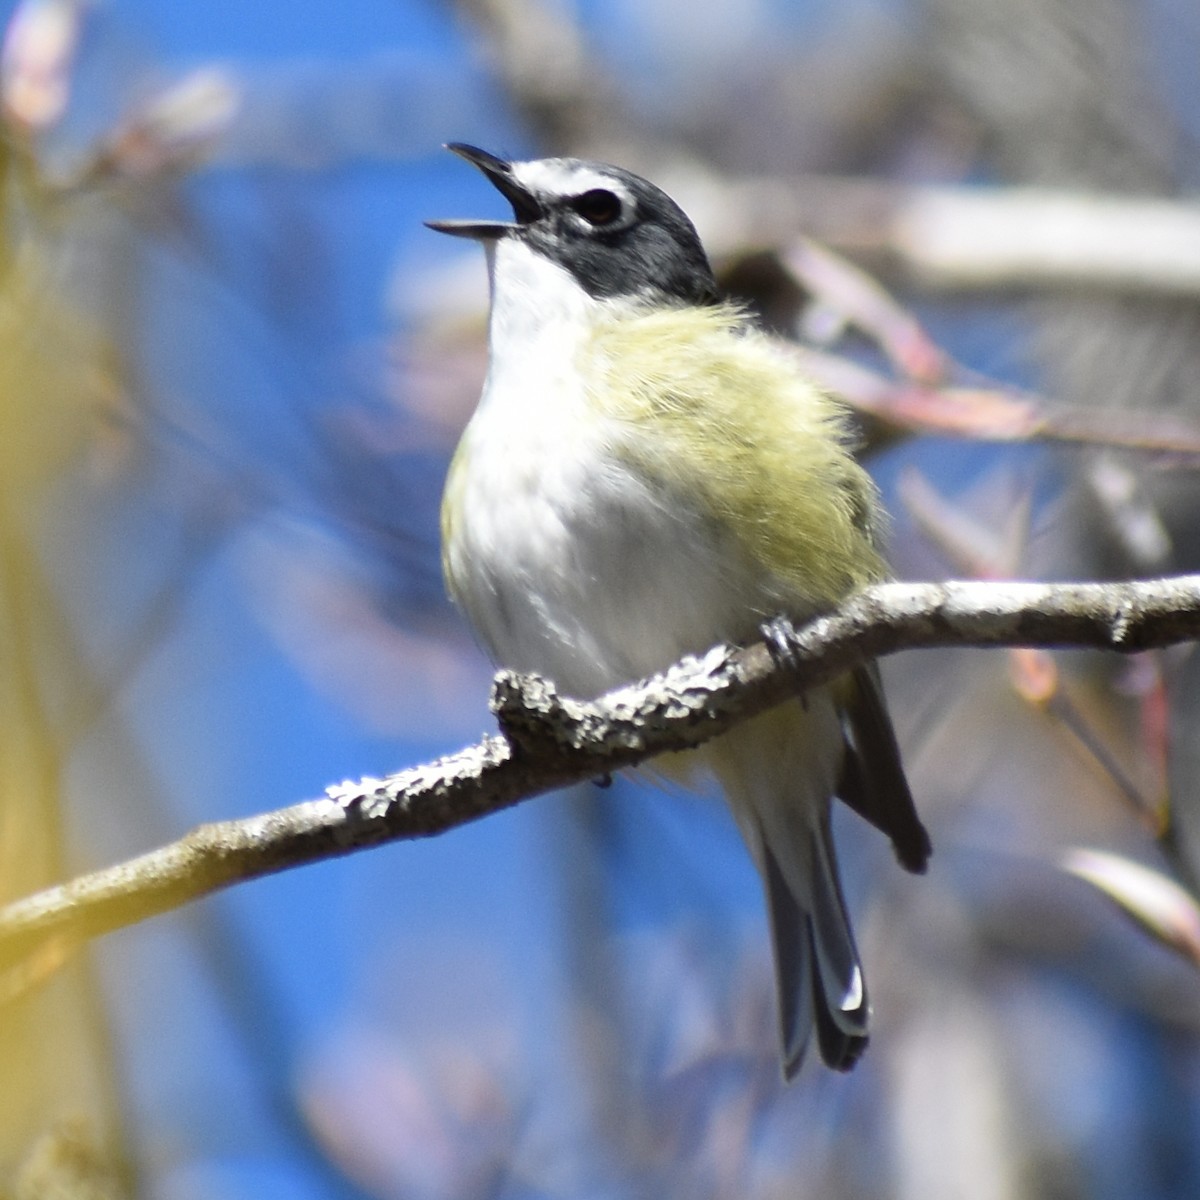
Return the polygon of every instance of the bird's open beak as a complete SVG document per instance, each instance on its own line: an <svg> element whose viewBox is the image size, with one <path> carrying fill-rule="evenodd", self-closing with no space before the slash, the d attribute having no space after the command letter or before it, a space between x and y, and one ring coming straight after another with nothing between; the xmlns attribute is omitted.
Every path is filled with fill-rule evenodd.
<svg viewBox="0 0 1200 1200"><path fill-rule="evenodd" d="M537 220L542 214L542 210L534 195L515 180L511 164L481 149L462 143L450 143L445 147L481 170L489 180L513 206L515 222L456 220L425 221L428 228L451 235L481 240L496 240L525 224Z"/></svg>

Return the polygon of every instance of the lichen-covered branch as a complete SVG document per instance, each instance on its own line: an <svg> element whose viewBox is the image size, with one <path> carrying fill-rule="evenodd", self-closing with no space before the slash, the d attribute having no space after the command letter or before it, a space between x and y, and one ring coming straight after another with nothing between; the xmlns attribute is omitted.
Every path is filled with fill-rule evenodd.
<svg viewBox="0 0 1200 1200"><path fill-rule="evenodd" d="M172 844L23 899L0 910L0 968L19 970L39 955L146 918L237 882L393 840L436 834L550 790L629 767L658 754L691 748L797 692L831 679L863 659L934 646L1095 647L1128 653L1200 638L1200 575L1130 583L1056 584L1006 583L883 584L866 590L834 612L797 628L781 645L720 646L646 680L584 703L561 696L548 681L501 671L491 697L501 732L454 754L383 778L369 778L330 787L325 797L258 816L203 825Z"/></svg>

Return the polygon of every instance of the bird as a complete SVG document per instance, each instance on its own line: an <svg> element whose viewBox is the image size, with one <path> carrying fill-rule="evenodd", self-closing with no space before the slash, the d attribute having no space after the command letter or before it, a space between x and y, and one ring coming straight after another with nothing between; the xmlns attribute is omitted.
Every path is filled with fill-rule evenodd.
<svg viewBox="0 0 1200 1200"><path fill-rule="evenodd" d="M745 644L828 610L888 573L878 545L884 516L874 483L856 459L845 406L803 378L787 348L721 293L696 229L679 205L655 184L621 167L569 157L510 160L461 142L445 147L478 169L511 205L513 220L428 220L429 228L483 244L489 275L488 366L480 398L451 459L440 512L443 571L448 592L498 666L549 678L562 693L589 700L722 643ZM814 1041L826 1066L849 1071L867 1046L870 1004L840 879L831 827L832 803L838 798L885 834L904 869L924 873L932 847L909 790L876 664L868 663L761 714L683 756L655 761L669 777L712 778L723 792L762 880L774 957L782 1073L791 1082Z"/></svg>

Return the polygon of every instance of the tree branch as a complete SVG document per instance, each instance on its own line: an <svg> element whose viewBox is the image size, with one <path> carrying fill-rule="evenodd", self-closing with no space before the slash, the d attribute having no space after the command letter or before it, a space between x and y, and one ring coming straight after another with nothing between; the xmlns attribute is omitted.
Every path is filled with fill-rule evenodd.
<svg viewBox="0 0 1200 1200"><path fill-rule="evenodd" d="M901 184L876 179L819 175L725 179L710 177L674 180L660 168L657 178L696 221L708 249L717 257L752 246L788 246L799 233L851 256L903 271L926 287L945 289L1080 287L1162 295L1195 296L1200 290L1200 206L1191 201L1045 188Z"/></svg>
<svg viewBox="0 0 1200 1200"><path fill-rule="evenodd" d="M687 658L663 673L586 703L564 698L545 680L504 671L496 677L491 701L501 732L454 754L383 778L370 778L329 787L326 797L257 816L202 825L172 844L0 908L0 967L52 959L84 939L119 928L244 880L395 840L437 834L547 791L607 774L663 753L694 747L798 692L830 680L861 661L907 649L960 646L1094 647L1128 653L1200 638L1200 575L1130 583L1054 584L1004 583L884 584L865 590L833 613L794 629L784 650L760 641L744 647L718 646L699 658Z"/></svg>

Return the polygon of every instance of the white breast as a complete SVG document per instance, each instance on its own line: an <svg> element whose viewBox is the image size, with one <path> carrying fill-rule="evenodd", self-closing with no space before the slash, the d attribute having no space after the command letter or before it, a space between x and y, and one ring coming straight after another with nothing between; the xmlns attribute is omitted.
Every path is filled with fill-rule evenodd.
<svg viewBox="0 0 1200 1200"><path fill-rule="evenodd" d="M711 524L626 466L615 450L624 432L589 408L577 368L578 354L599 303L586 295L567 272L508 238L495 248L489 372L480 405L465 433L450 493L455 512L445 557L449 588L498 664L545 674L571 695L587 696L663 668L681 656L741 633L754 599Z"/></svg>

